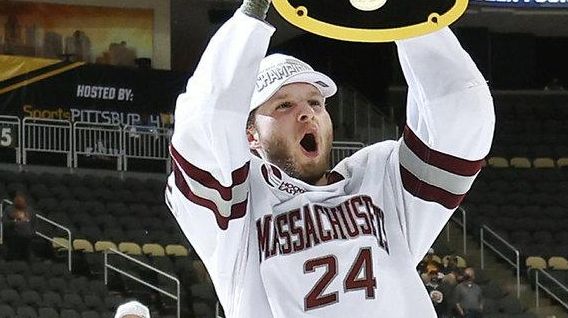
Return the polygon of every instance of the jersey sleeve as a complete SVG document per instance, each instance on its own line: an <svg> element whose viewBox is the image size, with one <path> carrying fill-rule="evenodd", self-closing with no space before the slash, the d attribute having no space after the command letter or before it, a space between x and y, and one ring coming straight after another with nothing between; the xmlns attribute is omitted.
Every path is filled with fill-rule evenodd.
<svg viewBox="0 0 568 318"><path fill-rule="evenodd" d="M485 80L470 57L462 48L454 35L448 27L428 35L396 42L402 69L409 87L407 101L407 120L403 135L398 145L398 151L391 159L391 176L396 180L394 190L400 198L397 208L402 229L415 262L418 263L461 202L481 168L483 160L489 151L493 135L495 121L492 98Z"/></svg>
<svg viewBox="0 0 568 318"><path fill-rule="evenodd" d="M238 11L215 34L208 45L193 75L188 81L186 91L178 97L175 112L175 127L170 150L173 164L173 173L169 176L166 192L166 201L184 233L205 264L216 287L218 295L227 312L231 310L230 299L237 299L235 287L246 262L249 225L250 221L247 216L249 192L249 168L251 157L246 139L245 128L260 61L265 56L274 28L264 22L247 16Z"/></svg>

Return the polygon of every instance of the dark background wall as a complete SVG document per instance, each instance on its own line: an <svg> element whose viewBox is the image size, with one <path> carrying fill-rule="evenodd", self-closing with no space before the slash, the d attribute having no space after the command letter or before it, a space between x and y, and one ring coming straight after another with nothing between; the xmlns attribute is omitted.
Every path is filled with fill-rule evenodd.
<svg viewBox="0 0 568 318"><path fill-rule="evenodd" d="M485 13L480 10L473 13L469 12L454 27L463 45L470 53L494 89L541 89L554 78L558 78L563 86L568 87L568 24L564 24L564 30L556 23L568 22L568 9L564 15L555 13L549 18L540 14L520 16L492 11ZM290 25L271 10L267 20L278 28L269 51L277 51L294 55L305 60L319 70L327 73L340 83L346 83L356 88L377 105L387 105L387 87L404 85L404 80L400 72L393 44L375 44L349 43L327 39L306 33ZM214 2L207 2L196 0L172 0L172 69L192 73L210 37L215 31L238 8L238 3Z"/></svg>

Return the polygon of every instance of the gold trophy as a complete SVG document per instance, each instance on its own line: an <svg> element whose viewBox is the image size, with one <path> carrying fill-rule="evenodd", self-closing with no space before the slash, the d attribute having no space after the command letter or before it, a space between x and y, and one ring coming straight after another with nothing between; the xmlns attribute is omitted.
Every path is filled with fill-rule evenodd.
<svg viewBox="0 0 568 318"><path fill-rule="evenodd" d="M454 22L465 12L469 0L273 0L273 5L280 15L290 23L309 32L326 37L345 41L364 42L386 42L413 37L433 32Z"/></svg>

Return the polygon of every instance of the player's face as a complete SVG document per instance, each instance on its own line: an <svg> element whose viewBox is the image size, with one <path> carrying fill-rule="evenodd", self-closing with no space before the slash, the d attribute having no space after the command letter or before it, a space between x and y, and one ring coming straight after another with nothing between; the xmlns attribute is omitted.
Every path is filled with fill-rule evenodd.
<svg viewBox="0 0 568 318"><path fill-rule="evenodd" d="M329 167L329 159L333 138L332 123L325 106L325 99L317 88L312 85L303 83L293 83L282 87L277 93L266 102L257 108L254 129L248 132L248 136L251 148L257 151L265 158L282 169L291 176L312 184L321 183L326 172Z"/></svg>

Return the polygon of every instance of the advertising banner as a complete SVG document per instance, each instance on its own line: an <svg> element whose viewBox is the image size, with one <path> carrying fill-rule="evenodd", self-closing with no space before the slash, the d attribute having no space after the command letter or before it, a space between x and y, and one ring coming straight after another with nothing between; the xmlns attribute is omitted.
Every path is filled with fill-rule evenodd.
<svg viewBox="0 0 568 318"><path fill-rule="evenodd" d="M39 61L32 59L27 63L27 58L4 56L0 55L0 74L11 73L11 77L0 79L0 114L17 116L21 118L30 117L48 119L58 119L96 123L169 127L173 122L172 114L177 96L184 91L189 74L155 70L130 68L103 65L44 60Z"/></svg>
<svg viewBox="0 0 568 318"><path fill-rule="evenodd" d="M72 61L80 61L91 63L118 65L135 65L135 58L153 58L153 25L154 13L152 9L122 8L15 1L0 1L0 54L16 55L34 57L43 57L59 59L66 57Z"/></svg>

